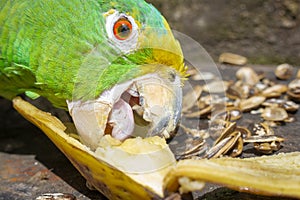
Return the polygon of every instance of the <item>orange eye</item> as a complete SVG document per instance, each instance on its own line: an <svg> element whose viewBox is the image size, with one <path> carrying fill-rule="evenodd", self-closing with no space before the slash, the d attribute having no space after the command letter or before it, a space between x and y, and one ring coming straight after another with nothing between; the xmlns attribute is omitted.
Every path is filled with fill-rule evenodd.
<svg viewBox="0 0 300 200"><path fill-rule="evenodd" d="M132 25L130 21L127 18L123 17L116 21L113 27L113 32L116 38L120 40L126 40L130 35L132 31Z"/></svg>

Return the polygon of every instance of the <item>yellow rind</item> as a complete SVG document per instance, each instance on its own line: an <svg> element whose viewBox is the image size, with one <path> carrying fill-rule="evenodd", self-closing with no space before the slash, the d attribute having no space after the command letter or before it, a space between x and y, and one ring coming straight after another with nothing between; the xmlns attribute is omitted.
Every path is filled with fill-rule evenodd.
<svg viewBox="0 0 300 200"><path fill-rule="evenodd" d="M38 109L29 103L23 100L19 97L16 97L13 101L13 105L16 110L28 120L41 129L52 141L68 158L77 169L85 178L90 184L110 199L126 199L131 200L135 199L139 200L141 199L145 200L150 199L162 199L159 195L149 189L146 184L143 186L124 173L100 159L94 156L94 154L87 147L83 145L77 140L69 136L64 132L66 128L62 122L50 114L42 111Z"/></svg>
<svg viewBox="0 0 300 200"><path fill-rule="evenodd" d="M279 154L279 155L250 158L249 159L229 158L194 160L185 160L179 161L176 167L165 176L164 187L166 189L166 193L176 192L180 186L177 180L181 177L187 177L193 180L209 182L220 184L239 191L252 193L261 195L282 196L300 198L300 152L293 152L295 153Z"/></svg>

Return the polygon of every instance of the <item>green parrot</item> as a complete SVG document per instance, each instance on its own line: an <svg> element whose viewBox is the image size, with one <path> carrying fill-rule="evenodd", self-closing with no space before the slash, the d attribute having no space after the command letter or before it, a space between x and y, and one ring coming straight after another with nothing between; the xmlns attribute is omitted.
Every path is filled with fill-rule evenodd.
<svg viewBox="0 0 300 200"><path fill-rule="evenodd" d="M11 99L20 94L24 93L33 99L42 96L48 99L54 106L68 110L72 118L83 143L92 149L96 148L101 137L105 134L110 134L117 139L122 140L135 136L141 136L146 137L155 135L170 136L171 132L175 129L180 117L182 93L182 83L186 76L186 69L181 48L178 42L174 37L164 17L151 5L142 0L89 0L85 1L75 0L25 0L21 1L9 0L1 0L0 5L0 95L6 98Z"/></svg>

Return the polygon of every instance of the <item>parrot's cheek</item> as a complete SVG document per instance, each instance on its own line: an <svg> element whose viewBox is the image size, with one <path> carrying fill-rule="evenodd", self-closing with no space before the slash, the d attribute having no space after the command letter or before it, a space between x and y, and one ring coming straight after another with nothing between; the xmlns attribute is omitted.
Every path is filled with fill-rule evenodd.
<svg viewBox="0 0 300 200"><path fill-rule="evenodd" d="M115 138L122 141L128 138L135 137L140 137L144 138L158 135L166 138L170 137L176 128L181 114L182 92L180 76L176 75L166 79L157 74L149 74L115 86L109 90L104 91L97 99L89 101L67 101L69 110L82 142L91 148L96 149L102 137L106 134L110 134Z"/></svg>

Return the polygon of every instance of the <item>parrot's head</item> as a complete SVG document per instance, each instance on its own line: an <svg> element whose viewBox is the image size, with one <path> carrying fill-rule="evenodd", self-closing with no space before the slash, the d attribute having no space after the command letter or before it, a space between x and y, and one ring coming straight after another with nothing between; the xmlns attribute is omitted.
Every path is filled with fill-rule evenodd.
<svg viewBox="0 0 300 200"><path fill-rule="evenodd" d="M185 77L186 68L184 64L184 60L179 42L175 39L165 18L151 5L142 0L116 1L99 1L100 6L95 8L95 12L100 12L99 20L95 22L96 26L91 26L91 32L101 34L101 39L93 45L93 49L86 53L77 74L73 90L72 99L67 100L69 110L78 131L83 142L94 149L104 134L110 134L114 137L121 140L131 137L138 136L145 137L159 135L168 138L176 128L181 114L182 90L182 84Z"/></svg>

